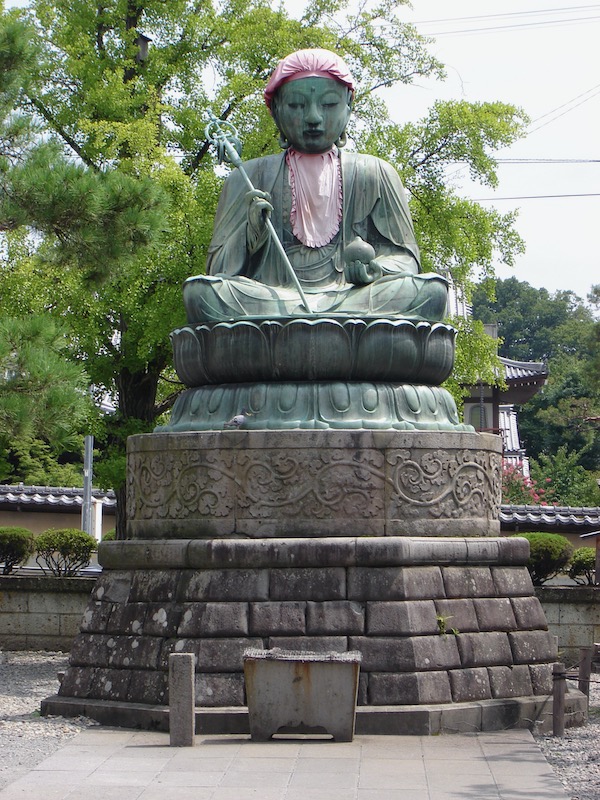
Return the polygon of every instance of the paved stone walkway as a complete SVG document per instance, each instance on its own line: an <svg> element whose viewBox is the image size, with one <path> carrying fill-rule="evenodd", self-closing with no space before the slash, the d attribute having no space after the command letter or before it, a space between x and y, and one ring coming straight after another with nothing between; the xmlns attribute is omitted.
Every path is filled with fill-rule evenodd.
<svg viewBox="0 0 600 800"><path fill-rule="evenodd" d="M180 800L569 800L528 730L433 737L384 736L359 736L351 743L289 739L258 743L241 736L197 736L195 748L169 748L169 734L94 727L81 733L67 745L0 792L1 800Z"/></svg>

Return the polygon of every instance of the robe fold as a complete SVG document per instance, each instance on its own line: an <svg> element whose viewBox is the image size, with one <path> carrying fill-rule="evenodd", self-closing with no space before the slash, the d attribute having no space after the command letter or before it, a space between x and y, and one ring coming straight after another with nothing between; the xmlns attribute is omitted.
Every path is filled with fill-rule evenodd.
<svg viewBox="0 0 600 800"><path fill-rule="evenodd" d="M436 274L420 274L419 252L403 187L398 174L390 164L372 156L341 151L343 210L340 230L330 243L320 248L305 247L292 235L290 219L291 195L284 153L245 162L244 167L254 187L270 194L273 210L271 220L314 311L318 313L333 313L398 316L435 320L442 319L445 313L447 282ZM245 316L290 316L304 313L297 290L279 253L269 238L252 254L249 249L246 194L249 190L239 171L235 169L226 181L219 201L207 263L207 275L189 278L184 287L184 299L189 322L237 318ZM347 282L344 275L344 248L358 236L373 246L384 275L367 285L356 286Z"/></svg>

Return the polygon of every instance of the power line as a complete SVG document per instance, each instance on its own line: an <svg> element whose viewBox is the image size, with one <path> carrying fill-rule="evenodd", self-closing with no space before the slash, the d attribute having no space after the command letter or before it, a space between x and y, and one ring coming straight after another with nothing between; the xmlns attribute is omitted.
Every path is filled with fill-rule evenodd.
<svg viewBox="0 0 600 800"><path fill-rule="evenodd" d="M595 93L584 99L557 115L537 126L528 130L527 135L539 130L564 116L585 103L592 99L600 93L600 87ZM542 116L548 116L551 112L546 112L548 113ZM543 117L538 118L542 119ZM562 106L558 108L564 107Z"/></svg>
<svg viewBox="0 0 600 800"><path fill-rule="evenodd" d="M594 97L600 89L600 84L597 84L591 88L549 111L532 120L532 124L537 122L569 105L579 99L584 97L594 91Z"/></svg>
<svg viewBox="0 0 600 800"><path fill-rule="evenodd" d="M445 22L457 22L486 19L518 17L552 13L569 13L575 11L600 8L600 4L590 4L592 5L574 6L561 8L541 9L528 11L510 12L495 14L435 19L418 21L412 24L418 25L423 24L431 24Z"/></svg>
<svg viewBox="0 0 600 800"><path fill-rule="evenodd" d="M508 24L487 25L482 27L466 28L450 30L423 31L424 36L435 37L467 35L477 33L488 33L512 31L522 29L541 28L553 26L565 26L582 22L588 22L600 19L600 14L590 16L579 16L555 19L542 19L530 22L518 21ZM450 18L446 21L450 23L466 20L488 19L483 15L482 17ZM424 21L409 23L420 29L434 21ZM381 21L374 24L383 30L389 23ZM489 15L489 17L510 17L514 15ZM390 34L386 37L382 32L383 38L392 38ZM599 4L588 8L600 8ZM526 14L539 12L518 12ZM570 11L574 9L565 9Z"/></svg>
<svg viewBox="0 0 600 800"><path fill-rule="evenodd" d="M472 198L471 199L475 202L492 202L504 200L508 201L521 200L544 199L574 198L579 197L600 197L600 193L583 193L577 194L572 194L541 195L537 195L504 197Z"/></svg>
<svg viewBox="0 0 600 800"><path fill-rule="evenodd" d="M600 159L586 159L564 158L498 158L494 160L498 163L509 164L579 164L600 163Z"/></svg>
<svg viewBox="0 0 600 800"><path fill-rule="evenodd" d="M425 35L437 37L452 35L463 35L467 34L496 32L523 29L538 28L559 25L563 25L588 21L599 20L599 15L586 17L577 17L568 19L548 20L543 21L518 23L507 25L502 25L483 27L471 28L459 30L443 31L437 31L431 32Z"/></svg>
<svg viewBox="0 0 600 800"><path fill-rule="evenodd" d="M512 30L520 28L541 27L552 25L561 25L598 19L598 16L574 16L568 18L550 19L540 19L529 22L524 19L561 15L600 9L600 4L583 5L559 8L541 9L536 10L483 15L475 15L460 17L416 21L412 23L416 26L425 26L437 24L449 24L491 21L495 20L500 23L504 21L510 23L505 25L499 24L491 24L487 26L455 30L446 30L428 33L429 36L436 36L457 35L473 33L482 33L494 31Z"/></svg>

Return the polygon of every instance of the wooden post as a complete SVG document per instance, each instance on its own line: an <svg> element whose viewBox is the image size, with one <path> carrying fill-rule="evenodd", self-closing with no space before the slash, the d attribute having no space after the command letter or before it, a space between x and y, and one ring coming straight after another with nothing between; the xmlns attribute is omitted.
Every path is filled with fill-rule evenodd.
<svg viewBox="0 0 600 800"><path fill-rule="evenodd" d="M578 681L578 689L586 695L589 703L591 669L592 669L593 648L592 646L580 647L580 657Z"/></svg>
<svg viewBox="0 0 600 800"><path fill-rule="evenodd" d="M169 721L170 745L182 747L194 745L195 725L195 701L194 668L195 656L191 653L177 653L169 655Z"/></svg>
<svg viewBox="0 0 600 800"><path fill-rule="evenodd" d="M563 736L565 727L564 711L566 688L566 669L564 663L555 663L553 666L553 736Z"/></svg>

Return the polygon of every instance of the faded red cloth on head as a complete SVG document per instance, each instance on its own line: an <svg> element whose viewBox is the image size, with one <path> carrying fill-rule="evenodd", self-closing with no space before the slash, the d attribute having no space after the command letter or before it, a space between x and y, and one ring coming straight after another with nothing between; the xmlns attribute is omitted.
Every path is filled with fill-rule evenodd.
<svg viewBox="0 0 600 800"><path fill-rule="evenodd" d="M296 51L280 61L273 73L264 91L264 96L267 107L271 109L273 97L281 85L289 81L306 77L324 77L331 78L345 85L353 92L355 88L354 80L345 62L333 52L323 49L314 48Z"/></svg>

